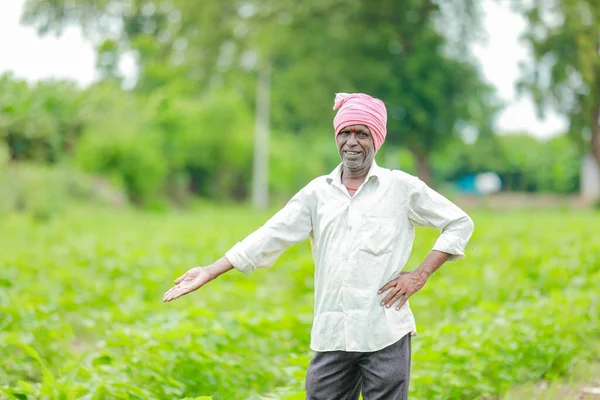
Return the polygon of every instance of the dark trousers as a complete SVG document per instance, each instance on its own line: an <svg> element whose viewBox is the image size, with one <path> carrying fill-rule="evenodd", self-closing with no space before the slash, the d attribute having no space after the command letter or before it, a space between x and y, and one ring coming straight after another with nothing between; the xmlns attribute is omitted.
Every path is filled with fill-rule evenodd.
<svg viewBox="0 0 600 400"><path fill-rule="evenodd" d="M363 400L406 400L408 396L408 390L410 371L411 349L411 336L408 334L397 342L383 349L373 352L348 352L342 351L316 352L308 368L306 380L306 386L307 400L357 400L362 389Z"/></svg>

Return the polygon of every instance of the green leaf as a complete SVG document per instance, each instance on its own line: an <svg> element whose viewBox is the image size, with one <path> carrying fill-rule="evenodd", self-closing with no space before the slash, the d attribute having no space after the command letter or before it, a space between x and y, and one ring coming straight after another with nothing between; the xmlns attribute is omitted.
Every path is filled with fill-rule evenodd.
<svg viewBox="0 0 600 400"><path fill-rule="evenodd" d="M51 396L56 396L58 387L57 382L55 377L50 370L46 367L39 354L36 350L24 343L19 342L10 340L6 344L21 348L22 350L38 362L41 367L43 372L42 389L42 393Z"/></svg>

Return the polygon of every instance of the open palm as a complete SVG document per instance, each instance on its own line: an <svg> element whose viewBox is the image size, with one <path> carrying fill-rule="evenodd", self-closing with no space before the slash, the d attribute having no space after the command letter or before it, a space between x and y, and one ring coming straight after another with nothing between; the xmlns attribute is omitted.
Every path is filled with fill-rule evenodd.
<svg viewBox="0 0 600 400"><path fill-rule="evenodd" d="M198 289L211 280L211 277L203 267L196 267L189 270L175 281L175 286L166 292L163 297L163 302L169 302Z"/></svg>

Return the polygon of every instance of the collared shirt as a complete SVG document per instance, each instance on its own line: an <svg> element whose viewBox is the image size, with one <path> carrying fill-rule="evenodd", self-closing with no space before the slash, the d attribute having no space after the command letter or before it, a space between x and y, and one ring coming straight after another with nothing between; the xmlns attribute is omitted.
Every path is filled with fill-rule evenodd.
<svg viewBox="0 0 600 400"><path fill-rule="evenodd" d="M432 249L451 254L450 260L463 259L465 247L473 231L473 222L465 212L417 178L401 171L381 168L374 161L366 179L352 197L341 182L342 163L329 175L318 177L302 189L277 213L262 226L228 251L226 257L234 267L247 275L259 268L272 266L285 249L296 243L310 239L315 267L315 291L314 320L311 335L311 349L318 351L355 351L366 352L379 350L395 342L408 333L416 332L415 320L407 302L399 311L394 307L386 308L380 305L387 292L378 295L378 290L389 281L399 276L410 256L417 226L435 227L442 232Z"/></svg>

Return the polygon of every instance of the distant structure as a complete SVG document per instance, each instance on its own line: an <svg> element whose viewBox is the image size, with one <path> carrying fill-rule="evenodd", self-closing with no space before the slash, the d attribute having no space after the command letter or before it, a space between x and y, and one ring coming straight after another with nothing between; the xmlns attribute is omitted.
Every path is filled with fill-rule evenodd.
<svg viewBox="0 0 600 400"><path fill-rule="evenodd" d="M500 191L502 187L502 182L500 177L494 172L487 172L478 174L475 178L475 187L478 193L486 196L492 194L496 193Z"/></svg>
<svg viewBox="0 0 600 400"><path fill-rule="evenodd" d="M584 157L582 165L581 178L581 196L585 199L596 199L600 198L600 167L594 157L590 153Z"/></svg>
<svg viewBox="0 0 600 400"><path fill-rule="evenodd" d="M502 179L494 172L486 172L482 173L462 175L457 182L457 187L462 193L486 196L497 193L502 190Z"/></svg>

